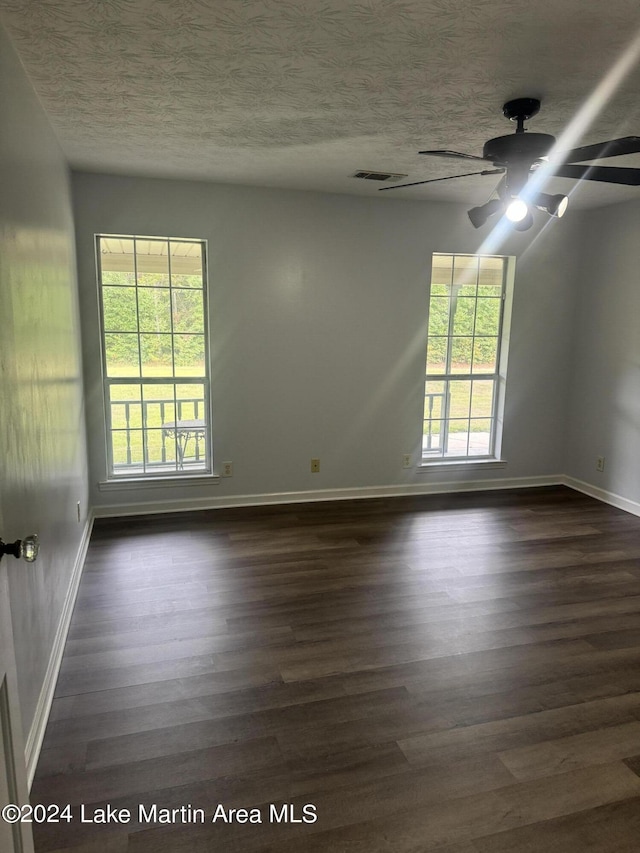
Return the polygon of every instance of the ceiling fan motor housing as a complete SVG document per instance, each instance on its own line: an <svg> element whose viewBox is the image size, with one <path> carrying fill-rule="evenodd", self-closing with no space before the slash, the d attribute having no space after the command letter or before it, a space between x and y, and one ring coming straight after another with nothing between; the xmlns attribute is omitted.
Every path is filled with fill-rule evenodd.
<svg viewBox="0 0 640 853"><path fill-rule="evenodd" d="M514 162L528 161L530 165L535 161L547 155L555 143L555 138L551 134L528 133L515 134L497 137L486 142L483 148L483 158L492 162L496 165L508 165Z"/></svg>

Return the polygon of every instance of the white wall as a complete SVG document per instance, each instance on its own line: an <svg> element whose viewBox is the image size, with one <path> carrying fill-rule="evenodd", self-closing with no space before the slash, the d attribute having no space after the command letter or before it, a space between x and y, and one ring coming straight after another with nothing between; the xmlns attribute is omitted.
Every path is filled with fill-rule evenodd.
<svg viewBox="0 0 640 853"><path fill-rule="evenodd" d="M573 362L570 430L567 458L567 474L606 492L637 504L631 511L640 511L640 364L640 202L633 202L600 209L587 214L581 249L582 261L576 288L576 333ZM597 456L605 456L605 470L601 473L596 471Z"/></svg>
<svg viewBox="0 0 640 853"><path fill-rule="evenodd" d="M38 561L31 565L5 557L9 574L11 608L24 732L30 732L82 536L88 503L74 241L68 170L55 137L6 36L0 27L0 224L0 457L3 466L0 478L0 537L9 542L33 532L40 534L42 548ZM76 501L81 500L82 523L76 521Z"/></svg>
<svg viewBox="0 0 640 853"><path fill-rule="evenodd" d="M474 252L484 237L470 226L463 206L400 201L381 196L374 199L188 182L78 174L73 176L87 397L92 500L96 508L183 499L193 505L245 496L327 489L424 485L434 480L537 477L562 473L573 289L579 216L552 223L541 233L518 234L497 251L518 255L504 444L507 468L422 473L401 468L402 453L419 451L424 370L426 298L432 252ZM93 236L97 232L205 238L209 243L215 460L233 460L234 476L214 484L100 491L96 484L106 476L104 427ZM309 473L310 457L321 457L321 474Z"/></svg>

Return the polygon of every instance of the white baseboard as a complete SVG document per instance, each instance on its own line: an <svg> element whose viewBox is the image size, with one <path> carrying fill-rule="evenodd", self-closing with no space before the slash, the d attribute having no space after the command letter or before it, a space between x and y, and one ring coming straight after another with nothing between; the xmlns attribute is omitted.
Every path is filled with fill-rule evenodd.
<svg viewBox="0 0 640 853"><path fill-rule="evenodd" d="M357 499L446 493L524 488L564 484L561 474L534 477L467 480L456 480L387 486L357 487L350 488L255 494L247 495L176 499L172 500L148 501L131 504L119 504L105 505L94 509L95 517L99 518L238 507Z"/></svg>
<svg viewBox="0 0 640 853"><path fill-rule="evenodd" d="M91 511L87 518L78 550L50 656L31 727L25 744L25 760L29 790L31 788L46 729L68 632L92 530L94 515Z"/></svg>
<svg viewBox="0 0 640 853"><path fill-rule="evenodd" d="M596 499L632 514L636 516L640 516L640 503L623 497L617 494L572 477L566 475L561 478L562 484Z"/></svg>

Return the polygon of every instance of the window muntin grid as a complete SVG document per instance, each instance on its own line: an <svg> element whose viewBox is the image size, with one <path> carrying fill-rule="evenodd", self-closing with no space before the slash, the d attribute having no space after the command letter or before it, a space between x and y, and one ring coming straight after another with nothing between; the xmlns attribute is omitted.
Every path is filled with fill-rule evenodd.
<svg viewBox="0 0 640 853"><path fill-rule="evenodd" d="M106 235L97 235L97 249L107 430L108 469L110 478L169 476L208 473L212 470L208 365L206 265L205 241Z"/></svg>
<svg viewBox="0 0 640 853"><path fill-rule="evenodd" d="M424 462L454 459L491 458L495 455L500 361L508 258L499 256L439 254L433 256L429 304L422 453Z"/></svg>

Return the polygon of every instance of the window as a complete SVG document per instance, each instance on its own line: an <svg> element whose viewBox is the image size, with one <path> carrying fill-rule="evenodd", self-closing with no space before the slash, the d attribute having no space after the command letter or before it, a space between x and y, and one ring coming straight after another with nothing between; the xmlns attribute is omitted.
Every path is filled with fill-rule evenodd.
<svg viewBox="0 0 640 853"><path fill-rule="evenodd" d="M210 435L205 245L203 241L125 236L99 235L97 239L98 277L100 297L105 404L107 428L108 474L111 478L127 477L178 476L211 472L212 460Z"/></svg>
<svg viewBox="0 0 640 853"><path fill-rule="evenodd" d="M422 457L424 462L458 459L496 458L499 436L500 410L506 369L505 312L509 258L496 256L435 254L433 258L429 305Z"/></svg>

